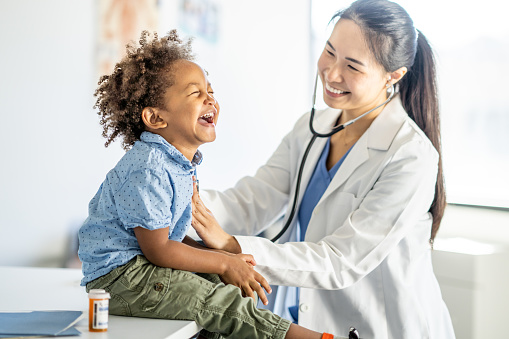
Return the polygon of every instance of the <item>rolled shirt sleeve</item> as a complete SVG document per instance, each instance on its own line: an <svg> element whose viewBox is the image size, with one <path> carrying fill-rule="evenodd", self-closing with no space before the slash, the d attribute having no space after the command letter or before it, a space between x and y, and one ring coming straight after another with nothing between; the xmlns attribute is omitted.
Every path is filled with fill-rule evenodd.
<svg viewBox="0 0 509 339"><path fill-rule="evenodd" d="M173 192L172 187L167 174L147 169L130 172L129 179L115 195L115 202L119 217L123 225L128 228L142 227L151 230L172 226L172 212Z"/></svg>

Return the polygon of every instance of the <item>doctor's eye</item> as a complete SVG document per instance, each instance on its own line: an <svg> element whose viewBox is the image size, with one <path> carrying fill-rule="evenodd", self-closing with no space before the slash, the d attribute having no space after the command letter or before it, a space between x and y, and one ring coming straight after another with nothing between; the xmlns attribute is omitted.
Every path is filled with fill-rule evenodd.
<svg viewBox="0 0 509 339"><path fill-rule="evenodd" d="M349 68L355 71L360 71L354 67L350 65L348 65Z"/></svg>
<svg viewBox="0 0 509 339"><path fill-rule="evenodd" d="M324 50L329 54L329 55L334 57L335 56L334 53L333 53L327 49Z"/></svg>

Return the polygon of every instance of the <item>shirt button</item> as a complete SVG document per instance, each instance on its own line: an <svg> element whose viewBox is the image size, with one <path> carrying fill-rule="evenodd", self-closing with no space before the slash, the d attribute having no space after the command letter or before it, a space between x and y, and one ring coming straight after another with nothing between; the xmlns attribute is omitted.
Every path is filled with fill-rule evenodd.
<svg viewBox="0 0 509 339"><path fill-rule="evenodd" d="M309 306L306 304L302 303L301 305L300 303L299 309L301 312L305 312L309 311Z"/></svg>
<svg viewBox="0 0 509 339"><path fill-rule="evenodd" d="M158 292L162 291L164 287L165 286L161 283L155 283L154 286L154 290Z"/></svg>

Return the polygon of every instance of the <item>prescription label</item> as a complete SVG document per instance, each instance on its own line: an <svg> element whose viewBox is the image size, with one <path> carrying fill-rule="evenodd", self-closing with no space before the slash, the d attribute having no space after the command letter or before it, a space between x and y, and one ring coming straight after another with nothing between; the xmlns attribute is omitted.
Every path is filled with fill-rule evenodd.
<svg viewBox="0 0 509 339"><path fill-rule="evenodd" d="M108 329L108 321L109 301L107 298L102 300L93 300L93 305L92 303L93 310L92 329Z"/></svg>

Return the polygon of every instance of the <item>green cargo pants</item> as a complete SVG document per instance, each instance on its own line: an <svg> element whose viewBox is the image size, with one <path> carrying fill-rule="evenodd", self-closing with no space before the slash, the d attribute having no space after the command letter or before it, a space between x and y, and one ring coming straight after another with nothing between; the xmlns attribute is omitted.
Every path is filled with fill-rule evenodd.
<svg viewBox="0 0 509 339"><path fill-rule="evenodd" d="M193 320L205 329L200 334L208 338L284 338L291 322L280 317L267 310L257 308L252 298L242 297L240 289L232 285L224 285L217 275L201 274L195 274L190 272L159 267L152 264L143 256L137 256L125 265L117 268L109 273L90 282L86 286L87 292L91 289L101 288L107 290L111 295L109 312L114 315L183 320Z"/></svg>

